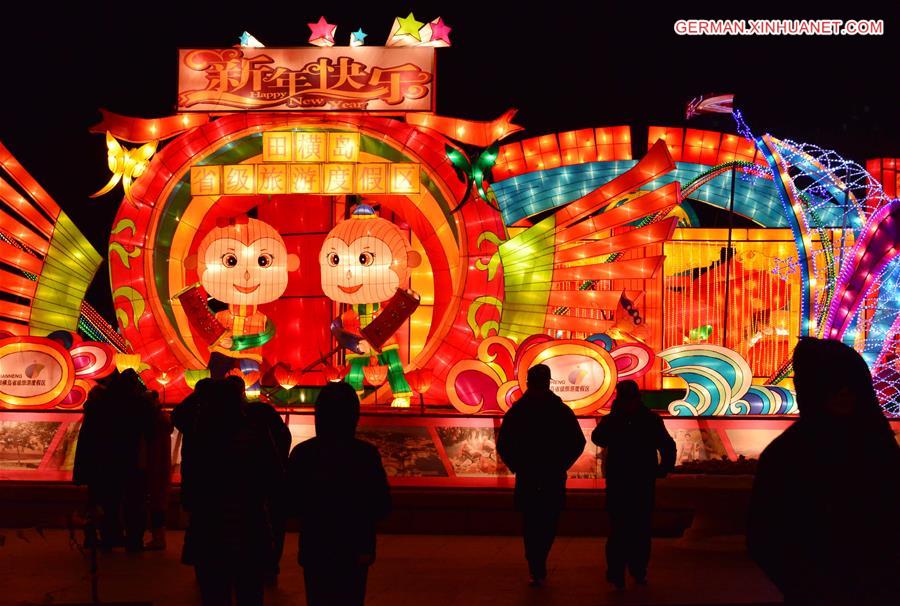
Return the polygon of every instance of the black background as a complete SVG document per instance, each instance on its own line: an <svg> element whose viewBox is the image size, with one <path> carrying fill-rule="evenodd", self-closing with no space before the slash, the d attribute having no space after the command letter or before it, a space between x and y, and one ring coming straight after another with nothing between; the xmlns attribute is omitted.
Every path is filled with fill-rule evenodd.
<svg viewBox="0 0 900 606"><path fill-rule="evenodd" d="M178 47L227 47L246 29L268 46L306 46L310 23L323 14L338 27L337 45L347 45L349 33L362 26L369 45L383 45L393 18L413 11L420 22L441 16L451 28L452 47L438 50L437 109L442 115L491 120L510 107L520 108L516 121L527 128L518 137L596 126L631 124L637 141L648 125L683 125L685 101L700 94L732 92L754 131L817 144L863 163L867 157L900 156L898 113L898 22L890 3L847 3L835 11L819 3L807 6L741 5L703 7L693 2L661 7L647 1L565 3L415 2L328 3L248 1L244 3L156 2L66 4L26 2L4 8L3 30L7 37L0 76L0 139L61 205L104 256L109 230L122 190L93 201L87 197L108 181L104 138L87 132L99 119L98 107L137 117L162 117L174 112ZM672 29L676 18L883 18L886 35L875 37L678 37ZM104 264L88 297L108 318L111 310ZM690 121L697 128L734 131L730 116L705 116Z"/></svg>

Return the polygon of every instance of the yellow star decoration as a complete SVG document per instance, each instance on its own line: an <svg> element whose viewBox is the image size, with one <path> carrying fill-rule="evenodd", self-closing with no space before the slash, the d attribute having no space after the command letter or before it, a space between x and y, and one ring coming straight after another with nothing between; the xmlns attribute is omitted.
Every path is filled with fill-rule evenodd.
<svg viewBox="0 0 900 606"><path fill-rule="evenodd" d="M397 18L400 28L398 32L400 35L405 34L410 35L418 41L421 42L420 30L424 26L424 22L420 22L416 20L412 12L405 18Z"/></svg>
<svg viewBox="0 0 900 606"><path fill-rule="evenodd" d="M109 181L101 190L90 196L92 199L110 192L121 179L126 199L133 204L134 202L131 196L131 188L132 182L143 174L149 164L150 159L157 149L158 141L152 141L134 149L128 149L123 146L107 130L106 139L108 154L108 165L112 175Z"/></svg>

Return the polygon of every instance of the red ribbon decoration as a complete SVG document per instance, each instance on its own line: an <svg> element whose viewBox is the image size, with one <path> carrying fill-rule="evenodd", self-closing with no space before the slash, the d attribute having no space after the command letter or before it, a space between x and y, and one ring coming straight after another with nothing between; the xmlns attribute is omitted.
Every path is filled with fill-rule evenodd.
<svg viewBox="0 0 900 606"><path fill-rule="evenodd" d="M440 116L435 114L407 113L406 118L407 123L420 127L433 130L453 140L483 148L523 129L523 127L513 124L512 120L516 113L517 109L510 109L498 118L492 121L476 121Z"/></svg>
<svg viewBox="0 0 900 606"><path fill-rule="evenodd" d="M117 114L101 108L102 120L90 128L89 132L97 134L104 134L109 131L116 139L133 143L142 143L170 138L191 129L208 123L210 119L209 115L204 113L189 113L179 114L162 118L147 119L130 117Z"/></svg>

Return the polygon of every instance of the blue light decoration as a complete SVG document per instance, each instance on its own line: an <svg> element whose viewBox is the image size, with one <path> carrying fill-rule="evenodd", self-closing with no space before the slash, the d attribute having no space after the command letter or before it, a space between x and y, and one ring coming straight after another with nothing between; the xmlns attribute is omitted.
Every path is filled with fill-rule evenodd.
<svg viewBox="0 0 900 606"><path fill-rule="evenodd" d="M492 183L491 187L499 202L506 225L513 225L526 218L566 204L587 194L633 167L636 162L632 160L617 160L570 165L526 173ZM740 170L740 174L749 178L737 181L735 189L734 212L764 227L787 227L788 223L781 205L775 185L768 171L760 172L759 165ZM723 173L721 168L687 162L676 162L676 170L648 184L647 189L657 188L674 181L681 183L685 189L696 180L705 178L707 173L726 174L725 178L706 181L686 195L726 211L730 202L730 166ZM829 211L824 215L828 223L840 225L842 216L836 211Z"/></svg>
<svg viewBox="0 0 900 606"><path fill-rule="evenodd" d="M897 256L900 251L900 200L886 195L880 183L858 163L845 159L836 152L810 144L778 139L769 135L755 138L740 113L735 111L739 133L756 143L769 162L798 248L797 264L803 277L803 306L801 318L805 334L844 341L861 353L870 367L878 396L886 414L900 415L900 357L898 347L900 332L900 263ZM785 378L790 370L789 360L769 381L776 384ZM817 247L812 246L813 236L819 242Z"/></svg>

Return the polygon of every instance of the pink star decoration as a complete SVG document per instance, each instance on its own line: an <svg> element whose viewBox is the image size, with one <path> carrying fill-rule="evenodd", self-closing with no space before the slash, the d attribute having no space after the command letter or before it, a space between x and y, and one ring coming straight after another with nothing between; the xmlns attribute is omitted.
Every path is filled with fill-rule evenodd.
<svg viewBox="0 0 900 606"><path fill-rule="evenodd" d="M316 45L323 46L333 46L335 41L334 38L337 26L327 22L324 16L321 16L317 23L307 23L311 31L309 42Z"/></svg>
<svg viewBox="0 0 900 606"><path fill-rule="evenodd" d="M440 16L438 18L431 22L432 35L431 40L433 41L442 40L448 44L450 44L449 35L452 30L452 28L446 25Z"/></svg>

